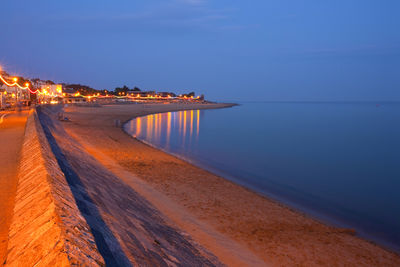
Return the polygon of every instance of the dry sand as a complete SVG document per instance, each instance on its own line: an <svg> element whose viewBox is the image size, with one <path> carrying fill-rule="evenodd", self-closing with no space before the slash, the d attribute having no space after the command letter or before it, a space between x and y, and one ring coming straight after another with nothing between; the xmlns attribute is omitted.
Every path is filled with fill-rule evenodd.
<svg viewBox="0 0 400 267"><path fill-rule="evenodd" d="M217 256L222 263L233 266L254 266L258 265L291 266L400 266L400 259L398 255L357 237L347 230L328 226L292 210L280 204L206 171L149 146L129 136L120 128L114 127L114 121L118 119L124 122L133 117L152 113L186 109L223 107L218 105L184 104L161 104L135 105L114 105L98 107L83 107L71 106L66 109L66 116L72 120L63 124L68 133L89 153L124 182L145 198L174 224L188 234L192 239Z"/></svg>

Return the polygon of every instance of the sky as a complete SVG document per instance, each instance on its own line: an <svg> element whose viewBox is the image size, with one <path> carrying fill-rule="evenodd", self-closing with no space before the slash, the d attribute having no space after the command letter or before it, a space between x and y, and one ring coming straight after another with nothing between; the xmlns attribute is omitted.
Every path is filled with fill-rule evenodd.
<svg viewBox="0 0 400 267"><path fill-rule="evenodd" d="M99 89L111 89L125 85L130 87L137 86L143 90L170 91L181 93L194 91L198 94L205 94L207 99L219 101L339 101L371 101L400 100L400 0L336 0L332 1L310 0L256 0L250 1L228 0L112 0L73 0L65 1L43 0L2 0L0 20L0 66L11 74L69 83L80 83Z"/></svg>

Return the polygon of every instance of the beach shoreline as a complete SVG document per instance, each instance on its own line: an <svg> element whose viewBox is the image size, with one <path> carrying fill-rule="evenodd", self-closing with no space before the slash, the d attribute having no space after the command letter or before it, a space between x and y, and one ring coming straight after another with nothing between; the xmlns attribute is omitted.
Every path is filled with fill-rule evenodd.
<svg viewBox="0 0 400 267"><path fill-rule="evenodd" d="M203 162L198 162L194 159L169 151L166 149L158 146L136 136L131 135L126 127L128 123L138 118L140 118L155 114L146 115L135 117L129 120L122 125L122 128L127 135L144 144L145 145L161 151L169 155L194 166L235 184L243 187L253 193L284 206L289 209L306 217L310 218L328 226L340 229L344 232L354 235L371 243L381 247L391 252L399 254L400 252L400 247L392 242L380 237L376 237L363 229L359 230L355 225L336 214L335 215L331 214L332 210L327 211L322 208L317 208L303 204L304 200L300 203L296 202L295 197L287 194L281 194L273 190L260 190L256 185L243 181L239 178L228 174L225 172L214 167L210 166ZM167 112L157 113L162 114Z"/></svg>
<svg viewBox="0 0 400 267"><path fill-rule="evenodd" d="M262 195L208 171L199 168L184 160L145 144L139 140L133 138L122 129L114 126L112 121L119 120L125 123L133 118L156 113L191 109L218 108L233 106L220 104L195 105L166 105L154 104L147 107L136 105L118 105L98 107L83 107L71 106L66 109L66 115L73 122L64 124L67 132L80 140L88 150L92 150L92 155L100 153L114 159L123 170L133 173L155 191L145 197L157 203L154 192L160 193L174 205L183 206L186 213L209 226L221 234L230 238L246 248L266 263L274 265L318 265L318 263L341 263L365 265L376 264L397 265L400 261L398 255L383 249L376 245L352 235L350 230L327 226ZM183 229L212 251L212 246L202 239L201 235L195 236L194 231ZM166 216L172 218L174 209L164 207L163 212L171 214ZM107 137L107 141L95 138L93 132ZM171 165L177 167L174 172L168 171ZM244 200L244 203L238 203L237 199ZM220 255L228 253L219 251ZM157 207L163 209L158 202ZM185 227L182 222L180 227Z"/></svg>

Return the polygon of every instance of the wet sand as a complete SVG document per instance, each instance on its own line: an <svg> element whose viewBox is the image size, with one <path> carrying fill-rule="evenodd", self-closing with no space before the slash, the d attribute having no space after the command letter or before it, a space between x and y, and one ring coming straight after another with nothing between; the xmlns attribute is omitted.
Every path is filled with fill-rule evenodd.
<svg viewBox="0 0 400 267"><path fill-rule="evenodd" d="M64 128L84 149L124 182L146 199L163 214L177 227L183 230L196 242L218 257L221 262L233 266L254 266L261 265L284 266L400 266L400 259L398 255L357 237L347 229L340 229L328 226L222 178L149 146L127 135L121 128L115 127L115 120L127 121L136 116L160 112L188 109L220 107L218 105L174 104L130 105L126 104L97 107L81 107L71 106L66 109L66 115L72 122L63 122Z"/></svg>

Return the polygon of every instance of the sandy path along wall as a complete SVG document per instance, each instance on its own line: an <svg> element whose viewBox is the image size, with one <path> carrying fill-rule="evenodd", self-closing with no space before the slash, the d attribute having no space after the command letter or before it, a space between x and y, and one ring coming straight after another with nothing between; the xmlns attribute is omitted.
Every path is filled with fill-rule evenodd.
<svg viewBox="0 0 400 267"><path fill-rule="evenodd" d="M79 211L65 177L58 165L38 120L36 111L32 111L28 118L22 151L18 177L19 181L15 201L14 213L10 228L6 262L5 266L69 266L73 265L86 266L105 266L104 261L97 248L92 234L88 225Z"/></svg>

